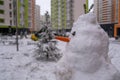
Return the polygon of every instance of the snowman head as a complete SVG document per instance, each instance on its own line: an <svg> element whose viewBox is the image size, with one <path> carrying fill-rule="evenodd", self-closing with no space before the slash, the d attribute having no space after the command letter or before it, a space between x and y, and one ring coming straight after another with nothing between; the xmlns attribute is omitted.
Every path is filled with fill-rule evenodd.
<svg viewBox="0 0 120 80"><path fill-rule="evenodd" d="M108 37L106 33L104 31L99 25L96 19L96 17L94 13L89 13L87 14L81 15L78 19L74 24L72 30L71 29L70 41L67 46L67 49L73 52L79 53L83 54L92 52L96 53L103 54L108 52Z"/></svg>
<svg viewBox="0 0 120 80"><path fill-rule="evenodd" d="M74 22L71 33L74 34L72 33L80 32L80 30L86 30L87 28L91 28L91 29L95 27L97 28L101 26L98 25L98 23L96 19L96 15L93 13L89 13L87 14L86 14L79 16L78 20L75 22ZM96 27L96 25L97 25L97 26ZM70 37L71 37L71 36L70 35Z"/></svg>

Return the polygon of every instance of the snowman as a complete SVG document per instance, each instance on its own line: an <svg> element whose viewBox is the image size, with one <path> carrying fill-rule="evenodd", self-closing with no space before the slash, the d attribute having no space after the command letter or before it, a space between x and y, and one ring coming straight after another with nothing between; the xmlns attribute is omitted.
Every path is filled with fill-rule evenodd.
<svg viewBox="0 0 120 80"><path fill-rule="evenodd" d="M66 50L64 52L63 56L57 64L57 69L55 73L56 73L56 80L120 80L120 74L117 70L112 64L108 56L109 39L108 36L100 26L97 21L94 13L90 13L82 15L81 15L76 22L75 22L71 31L71 35L69 36L70 40L67 44L66 46Z"/></svg>

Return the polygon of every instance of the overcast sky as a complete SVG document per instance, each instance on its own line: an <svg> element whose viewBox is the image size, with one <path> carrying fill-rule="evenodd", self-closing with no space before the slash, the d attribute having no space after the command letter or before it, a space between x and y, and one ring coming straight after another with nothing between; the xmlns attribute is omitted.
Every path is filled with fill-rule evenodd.
<svg viewBox="0 0 120 80"><path fill-rule="evenodd" d="M50 15L51 9L50 11L51 7L50 8L51 4L51 0L36 0L36 4L39 5L41 10L40 9L41 15L44 15L46 11L48 11ZM89 3L92 4L93 2L93 0L89 0Z"/></svg>
<svg viewBox="0 0 120 80"><path fill-rule="evenodd" d="M51 2L50 1L52 0L36 0L36 4L40 6L40 11L42 16L43 15L46 13L47 10L49 13L50 15L51 10L50 12L51 7L49 6L51 6Z"/></svg>

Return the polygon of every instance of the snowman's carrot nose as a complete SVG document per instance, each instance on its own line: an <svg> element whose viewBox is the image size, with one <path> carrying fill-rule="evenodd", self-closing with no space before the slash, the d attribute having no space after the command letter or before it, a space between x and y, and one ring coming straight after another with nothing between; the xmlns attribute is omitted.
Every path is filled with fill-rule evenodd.
<svg viewBox="0 0 120 80"><path fill-rule="evenodd" d="M55 39L60 40L65 42L69 42L70 40L70 38L61 36L55 36Z"/></svg>

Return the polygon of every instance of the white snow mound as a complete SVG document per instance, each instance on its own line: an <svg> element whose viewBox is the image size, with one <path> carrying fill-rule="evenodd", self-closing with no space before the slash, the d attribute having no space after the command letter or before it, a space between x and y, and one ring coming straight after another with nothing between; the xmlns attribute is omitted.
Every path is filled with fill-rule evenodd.
<svg viewBox="0 0 120 80"><path fill-rule="evenodd" d="M75 22L71 32L70 38L71 38L69 43L66 45L66 49L64 53L64 55L58 63L56 74L57 80L120 80L120 74L117 70L112 64L108 56L109 39L107 34L104 31L99 25L96 19L96 17L94 13L90 13L83 15L79 17L77 21Z"/></svg>

